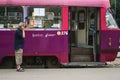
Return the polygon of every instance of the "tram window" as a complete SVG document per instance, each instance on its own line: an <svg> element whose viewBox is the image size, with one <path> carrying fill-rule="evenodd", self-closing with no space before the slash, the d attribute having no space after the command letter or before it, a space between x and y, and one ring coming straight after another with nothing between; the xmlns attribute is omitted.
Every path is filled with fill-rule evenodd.
<svg viewBox="0 0 120 80"><path fill-rule="evenodd" d="M118 28L118 27L112 15L109 11L107 11L106 16L106 26L109 28Z"/></svg>
<svg viewBox="0 0 120 80"><path fill-rule="evenodd" d="M28 12L29 14L28 13L29 26L27 27L32 28L40 28L51 29L55 29L53 28L58 29L61 27L61 8L59 7L30 7L28 11L30 12Z"/></svg>
<svg viewBox="0 0 120 80"><path fill-rule="evenodd" d="M22 21L23 20L22 15L23 17L22 13L23 13L22 7L18 6L0 6L0 28L14 28L18 27L18 23Z"/></svg>

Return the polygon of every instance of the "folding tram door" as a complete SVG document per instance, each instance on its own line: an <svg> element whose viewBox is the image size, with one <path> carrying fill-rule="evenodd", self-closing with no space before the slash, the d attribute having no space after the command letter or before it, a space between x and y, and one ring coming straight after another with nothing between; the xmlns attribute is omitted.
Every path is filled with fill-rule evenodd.
<svg viewBox="0 0 120 80"><path fill-rule="evenodd" d="M98 51L99 41L99 36L100 36L98 32L99 32L99 10L96 8L90 8L74 7L69 7L69 27L70 25L69 30L70 28L69 35L70 33L69 37L70 57L70 62L96 62L98 57L97 57L99 53L100 52L96 52Z"/></svg>

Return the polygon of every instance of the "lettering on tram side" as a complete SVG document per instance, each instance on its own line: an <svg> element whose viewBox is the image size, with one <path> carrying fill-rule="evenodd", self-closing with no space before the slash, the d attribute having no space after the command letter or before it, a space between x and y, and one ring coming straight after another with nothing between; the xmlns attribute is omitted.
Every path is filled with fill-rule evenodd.
<svg viewBox="0 0 120 80"><path fill-rule="evenodd" d="M68 35L68 31L58 31L57 34L58 36L63 35Z"/></svg>
<svg viewBox="0 0 120 80"><path fill-rule="evenodd" d="M51 34L47 33L46 35L45 33L45 37L53 37L57 35L55 34Z"/></svg>
<svg viewBox="0 0 120 80"><path fill-rule="evenodd" d="M46 33L46 34L34 33L32 35L33 38L38 37L46 37L44 38L50 37L59 36L68 35L68 31L57 31L57 33Z"/></svg>
<svg viewBox="0 0 120 80"><path fill-rule="evenodd" d="M47 33L45 34L33 33L32 36L33 38L38 37L53 37L57 35L55 34Z"/></svg>
<svg viewBox="0 0 120 80"><path fill-rule="evenodd" d="M43 37L43 34L34 34L33 32L32 36L33 38L36 37Z"/></svg>

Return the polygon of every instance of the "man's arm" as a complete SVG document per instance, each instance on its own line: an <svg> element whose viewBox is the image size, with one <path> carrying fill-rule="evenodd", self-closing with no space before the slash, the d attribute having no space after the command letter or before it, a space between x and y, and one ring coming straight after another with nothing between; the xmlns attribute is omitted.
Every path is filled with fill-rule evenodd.
<svg viewBox="0 0 120 80"><path fill-rule="evenodd" d="M22 37L25 38L25 31L26 30L22 29Z"/></svg>

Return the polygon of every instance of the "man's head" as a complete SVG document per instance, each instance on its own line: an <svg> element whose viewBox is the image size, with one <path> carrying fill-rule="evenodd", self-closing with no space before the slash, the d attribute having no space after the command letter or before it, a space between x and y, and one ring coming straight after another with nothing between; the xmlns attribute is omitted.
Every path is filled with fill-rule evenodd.
<svg viewBox="0 0 120 80"><path fill-rule="evenodd" d="M25 23L21 22L20 22L18 26L19 26L20 29L24 29L26 27Z"/></svg>

